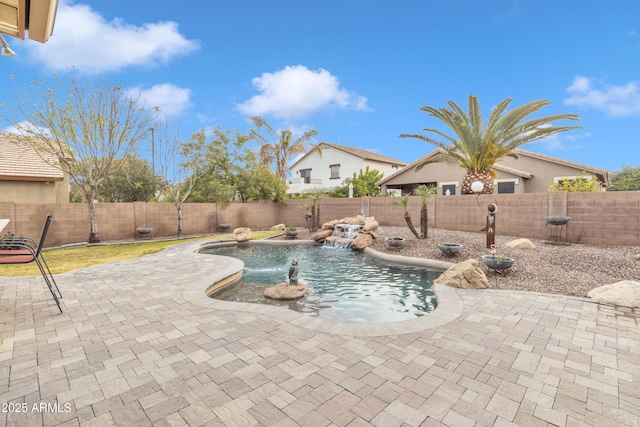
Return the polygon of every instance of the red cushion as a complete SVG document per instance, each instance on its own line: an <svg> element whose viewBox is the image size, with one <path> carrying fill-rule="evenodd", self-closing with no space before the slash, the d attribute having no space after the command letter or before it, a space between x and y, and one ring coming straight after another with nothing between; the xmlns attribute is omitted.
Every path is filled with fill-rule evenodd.
<svg viewBox="0 0 640 427"><path fill-rule="evenodd" d="M33 261L34 261L34 257L31 253L30 255L21 256L6 256L0 257L0 264L14 264L29 263Z"/></svg>
<svg viewBox="0 0 640 427"><path fill-rule="evenodd" d="M32 251L31 251L27 249L10 249L12 250L4 249L0 249L0 256L5 256L26 255L32 255Z"/></svg>

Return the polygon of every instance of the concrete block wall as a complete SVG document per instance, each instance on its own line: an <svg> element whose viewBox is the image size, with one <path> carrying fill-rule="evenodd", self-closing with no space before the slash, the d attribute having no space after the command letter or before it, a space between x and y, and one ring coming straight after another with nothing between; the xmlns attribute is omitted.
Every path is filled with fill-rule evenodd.
<svg viewBox="0 0 640 427"><path fill-rule="evenodd" d="M570 193L568 199L568 215L570 219L567 231L569 240L581 243L604 245L640 245L640 191L632 192L580 193Z"/></svg>
<svg viewBox="0 0 640 427"><path fill-rule="evenodd" d="M254 229L263 229L268 228L280 222L277 217L276 213L278 210L276 203L265 201L257 201L259 202L236 203L232 203L224 207L217 206L217 223L227 223L231 224L231 229L242 227L248 227Z"/></svg>
<svg viewBox="0 0 640 427"><path fill-rule="evenodd" d="M565 232L569 242L604 245L640 245L640 191L630 192L578 193L545 193L468 196L434 196L428 204L429 227L478 232L486 225L487 205L495 201L500 208L495 220L497 233L545 240L551 233L544 219L548 216L567 216L571 218ZM290 226L306 227L302 205L311 204L311 200L296 199L281 203L263 202L233 203L224 207L211 203L190 203L182 205L184 235L207 234L219 231L218 223L231 223L231 228L244 227L263 229L281 223ZM3 233L7 231L36 238L40 236L46 215L52 212L54 219L47 241L47 247L87 241L90 231L86 204L36 204L0 203L0 218L7 218L11 221ZM130 240L137 237L135 228L145 226L153 227L152 237L168 237L177 235L177 210L171 203L102 203L97 205L97 217L102 241ZM363 208L367 216L374 216L382 226L406 226L403 207L394 204L391 197L367 198L323 199L319 202L321 223L340 218L358 215ZM421 199L413 196L409 201L408 210L415 227L419 230Z"/></svg>

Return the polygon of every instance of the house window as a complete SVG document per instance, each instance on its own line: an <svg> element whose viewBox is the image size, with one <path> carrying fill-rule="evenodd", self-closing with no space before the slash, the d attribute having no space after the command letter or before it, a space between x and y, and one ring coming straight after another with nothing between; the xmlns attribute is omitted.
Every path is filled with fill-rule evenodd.
<svg viewBox="0 0 640 427"><path fill-rule="evenodd" d="M451 195L451 196L456 194L456 185L454 184L448 184L446 185L442 185L442 195Z"/></svg>
<svg viewBox="0 0 640 427"><path fill-rule="evenodd" d="M302 182L306 184L310 184L311 182L311 170L313 169L301 169L300 172L300 177Z"/></svg>
<svg viewBox="0 0 640 427"><path fill-rule="evenodd" d="M512 182L498 182L497 185L497 193L500 194L511 194L515 193L515 182L511 181Z"/></svg>
<svg viewBox="0 0 640 427"><path fill-rule="evenodd" d="M339 171L340 167L340 164L329 165L330 169L330 179L339 179L340 177Z"/></svg>

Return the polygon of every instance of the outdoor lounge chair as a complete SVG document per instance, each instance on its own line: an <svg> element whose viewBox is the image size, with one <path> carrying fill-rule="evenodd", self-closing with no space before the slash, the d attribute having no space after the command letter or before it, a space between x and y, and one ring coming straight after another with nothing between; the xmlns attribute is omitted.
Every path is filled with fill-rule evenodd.
<svg viewBox="0 0 640 427"><path fill-rule="evenodd" d="M59 300L62 296L56 282L42 253L42 249L44 245L48 230L53 216L49 214L46 219L39 243L32 239L27 237L16 237L4 238L2 248L0 248L0 265L7 264L23 264L30 263L35 261L61 313L62 309Z"/></svg>

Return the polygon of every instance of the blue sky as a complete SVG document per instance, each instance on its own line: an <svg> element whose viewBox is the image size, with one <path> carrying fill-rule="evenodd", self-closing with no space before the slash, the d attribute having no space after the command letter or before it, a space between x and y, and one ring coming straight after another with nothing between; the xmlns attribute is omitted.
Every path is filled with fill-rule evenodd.
<svg viewBox="0 0 640 427"><path fill-rule="evenodd" d="M478 97L486 117L494 105L508 97L513 98L512 107L543 98L553 103L539 114L578 113L582 128L522 148L613 171L619 170L625 165L640 167L640 3L636 0L597 1L593 0L503 0L395 1L363 0L309 2L296 0L215 2L202 0L182 1L61 0L53 36L46 44L6 38L17 56L0 58L0 101L6 101L13 74L20 83L65 73L68 68L140 91L149 104L160 106L164 115L181 129L184 139L197 130L217 126L249 132L249 115L262 115L273 127L299 132L312 127L320 132L315 142L327 141L369 150L411 163L435 148L418 140L397 138L401 133L420 133L424 127L447 128L418 109L425 104L443 108L450 99L465 107L469 93Z"/></svg>

